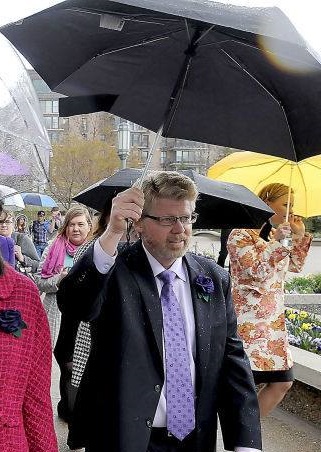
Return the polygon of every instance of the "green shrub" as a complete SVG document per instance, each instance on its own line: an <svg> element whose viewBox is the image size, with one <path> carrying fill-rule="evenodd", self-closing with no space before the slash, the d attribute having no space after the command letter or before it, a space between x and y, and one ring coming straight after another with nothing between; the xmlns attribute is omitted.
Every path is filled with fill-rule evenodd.
<svg viewBox="0 0 321 452"><path fill-rule="evenodd" d="M295 277L290 280L285 282L285 292L290 293L297 293L306 294L321 293L321 273L317 274L304 276Z"/></svg>

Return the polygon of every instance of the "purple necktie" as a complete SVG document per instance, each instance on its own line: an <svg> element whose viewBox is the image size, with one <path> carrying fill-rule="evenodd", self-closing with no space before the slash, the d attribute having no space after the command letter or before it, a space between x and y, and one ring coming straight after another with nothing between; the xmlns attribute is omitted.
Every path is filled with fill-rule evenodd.
<svg viewBox="0 0 321 452"><path fill-rule="evenodd" d="M177 275L172 271L166 270L159 274L158 278L164 283L161 292L161 300L163 316L163 323L165 346L166 372L166 393L167 415L167 430L180 440L182 440L195 428L194 401L194 394L190 369L184 325L179 303L174 292L172 283Z"/></svg>

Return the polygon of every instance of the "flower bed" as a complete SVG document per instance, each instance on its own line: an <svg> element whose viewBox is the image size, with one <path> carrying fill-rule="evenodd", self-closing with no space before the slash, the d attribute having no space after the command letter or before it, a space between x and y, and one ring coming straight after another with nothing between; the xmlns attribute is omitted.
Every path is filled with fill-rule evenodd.
<svg viewBox="0 0 321 452"><path fill-rule="evenodd" d="M285 309L286 323L288 333L289 343L292 345L311 352L321 355L321 321L314 315L302 310L297 310L290 308Z"/></svg>

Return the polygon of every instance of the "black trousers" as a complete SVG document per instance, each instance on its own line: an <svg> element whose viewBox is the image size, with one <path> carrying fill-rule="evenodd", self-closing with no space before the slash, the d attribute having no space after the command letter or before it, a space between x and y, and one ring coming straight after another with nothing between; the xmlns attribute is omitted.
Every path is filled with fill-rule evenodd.
<svg viewBox="0 0 321 452"><path fill-rule="evenodd" d="M148 447L147 452L195 452L196 449L195 444L195 436L194 432L190 433L182 442L173 436L168 434L167 428L153 428L152 431Z"/></svg>

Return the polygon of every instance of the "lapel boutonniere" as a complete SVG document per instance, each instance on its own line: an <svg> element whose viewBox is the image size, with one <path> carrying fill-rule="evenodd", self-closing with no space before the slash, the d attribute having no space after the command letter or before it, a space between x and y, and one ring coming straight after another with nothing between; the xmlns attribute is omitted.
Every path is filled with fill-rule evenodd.
<svg viewBox="0 0 321 452"><path fill-rule="evenodd" d="M21 337L22 329L28 328L26 324L22 319L20 311L8 309L9 310L0 310L0 330L9 334L14 334L12 335L18 338Z"/></svg>
<svg viewBox="0 0 321 452"><path fill-rule="evenodd" d="M196 289L198 297L204 301L208 302L210 298L210 294L214 292L214 284L211 278L202 274L199 274L196 279L195 281L196 285Z"/></svg>

